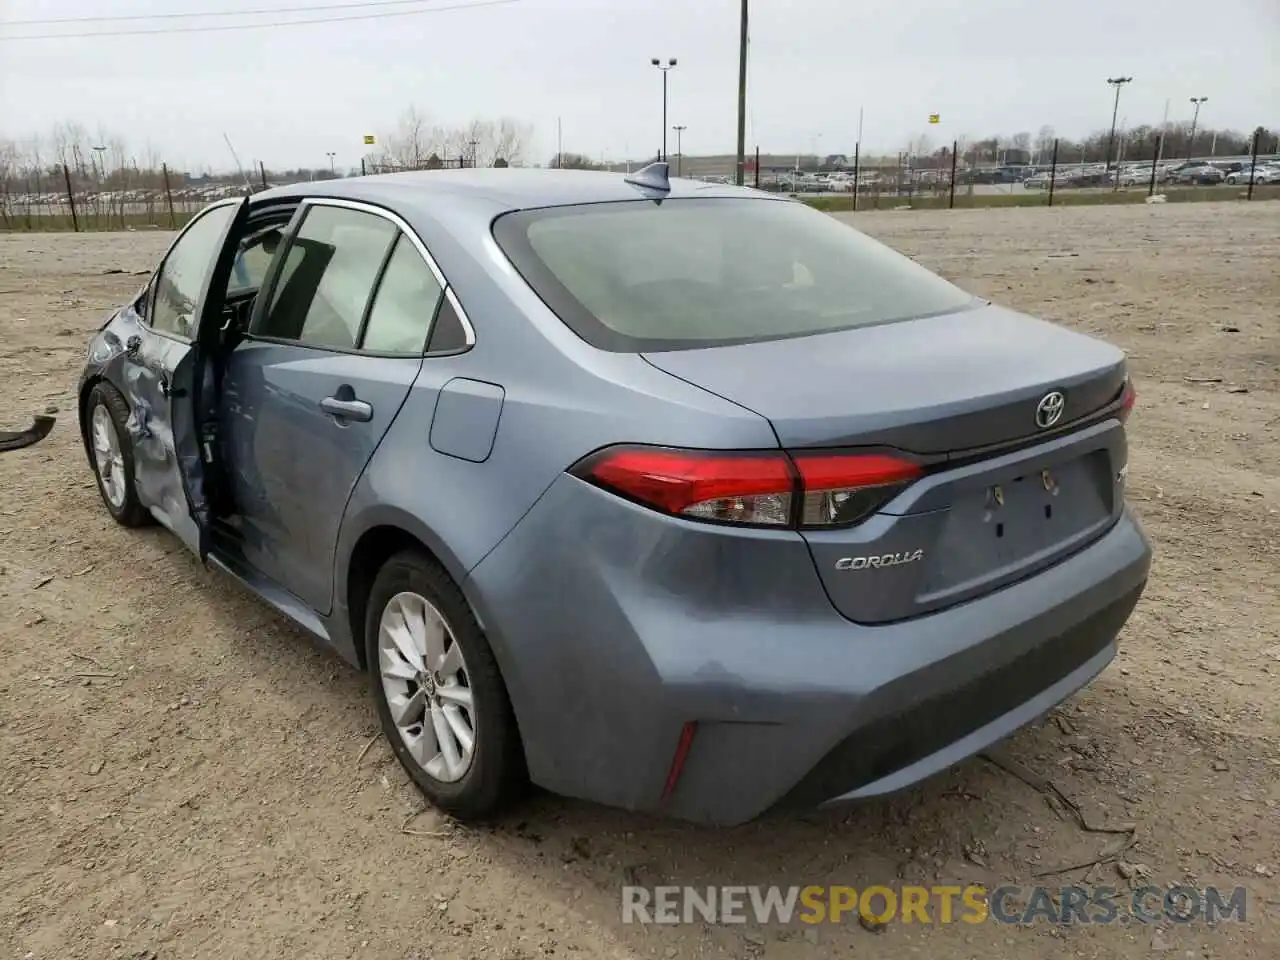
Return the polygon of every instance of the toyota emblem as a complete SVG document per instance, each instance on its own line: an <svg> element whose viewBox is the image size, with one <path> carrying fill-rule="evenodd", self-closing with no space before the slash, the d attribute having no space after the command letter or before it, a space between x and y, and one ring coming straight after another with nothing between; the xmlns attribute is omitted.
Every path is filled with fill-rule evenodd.
<svg viewBox="0 0 1280 960"><path fill-rule="evenodd" d="M1054 391L1045 395L1039 402L1036 409L1035 416L1036 425L1041 429L1047 429L1057 424L1061 418L1065 407L1065 398L1062 392Z"/></svg>

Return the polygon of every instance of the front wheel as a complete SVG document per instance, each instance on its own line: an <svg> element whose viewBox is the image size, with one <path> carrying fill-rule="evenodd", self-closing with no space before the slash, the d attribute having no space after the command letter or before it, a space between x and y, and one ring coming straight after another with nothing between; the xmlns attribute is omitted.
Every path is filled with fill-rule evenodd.
<svg viewBox="0 0 1280 960"><path fill-rule="evenodd" d="M138 498L134 477L134 453L127 427L129 412L127 403L115 388L105 381L96 384L91 390L85 407L88 426L88 440L99 491L105 506L117 522L128 527L142 526L150 521L150 514Z"/></svg>
<svg viewBox="0 0 1280 960"><path fill-rule="evenodd" d="M381 727L398 760L425 796L442 811L463 820L485 819L498 813L517 796L525 779L523 753L515 720L496 660L460 589L436 562L418 550L408 550L391 557L379 572L370 594L365 624L367 661Z"/></svg>

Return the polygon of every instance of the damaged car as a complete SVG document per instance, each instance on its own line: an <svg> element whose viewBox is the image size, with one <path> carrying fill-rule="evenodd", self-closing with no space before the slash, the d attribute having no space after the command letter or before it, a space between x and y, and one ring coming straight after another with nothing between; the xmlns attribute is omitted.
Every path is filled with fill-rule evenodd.
<svg viewBox="0 0 1280 960"><path fill-rule="evenodd" d="M674 178L660 162L631 175L516 169L406 173L299 184L211 204L186 224L141 290L93 338L78 392L82 440L106 510L126 528L159 521L192 551L365 672L385 739L417 786L438 808L463 819L495 815L531 782L557 793L696 821L734 825L776 808L829 806L896 791L947 768L1036 719L1104 670L1147 580L1152 551L1126 503L1127 423L1135 397L1124 354L1112 345L976 298L852 228L790 199L741 188Z"/></svg>

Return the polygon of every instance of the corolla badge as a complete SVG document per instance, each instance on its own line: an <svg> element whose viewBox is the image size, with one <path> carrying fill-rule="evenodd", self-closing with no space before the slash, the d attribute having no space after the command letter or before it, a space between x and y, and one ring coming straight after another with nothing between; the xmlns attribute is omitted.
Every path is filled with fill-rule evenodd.
<svg viewBox="0 0 1280 960"><path fill-rule="evenodd" d="M915 562L922 559L924 555L923 549L917 549L913 551L905 551L874 556L847 557L836 560L835 569L841 571L886 568Z"/></svg>
<svg viewBox="0 0 1280 960"><path fill-rule="evenodd" d="M1065 406L1065 397L1061 391L1051 391L1040 400L1035 412L1036 425L1042 429L1047 429L1058 423L1062 416Z"/></svg>

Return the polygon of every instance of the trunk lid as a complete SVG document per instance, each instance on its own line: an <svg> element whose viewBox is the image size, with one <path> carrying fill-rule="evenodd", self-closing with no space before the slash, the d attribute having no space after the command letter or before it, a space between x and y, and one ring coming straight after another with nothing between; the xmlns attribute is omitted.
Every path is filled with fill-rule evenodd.
<svg viewBox="0 0 1280 960"><path fill-rule="evenodd" d="M1106 406L1124 386L1124 353L1107 343L989 304L958 313L783 340L643 354L656 367L767 417L784 448L863 446L887 446L919 454L944 454L996 445L1036 435L1035 406L1051 389L1063 392L1066 404L1058 426Z"/></svg>
<svg viewBox="0 0 1280 960"><path fill-rule="evenodd" d="M1127 449L1123 424L1116 416L1089 417L1116 401L1126 382L1124 353L1101 341L992 305L960 313L796 339L644 355L655 366L767 417L784 449L887 448L912 454L927 467L927 474L887 502L878 512L855 526L803 530L816 568L835 608L860 623L883 623L932 612L995 590L1051 565L1100 536L1121 514ZM1060 419L1046 427L1036 419L1039 404L1051 392L1062 393Z"/></svg>

